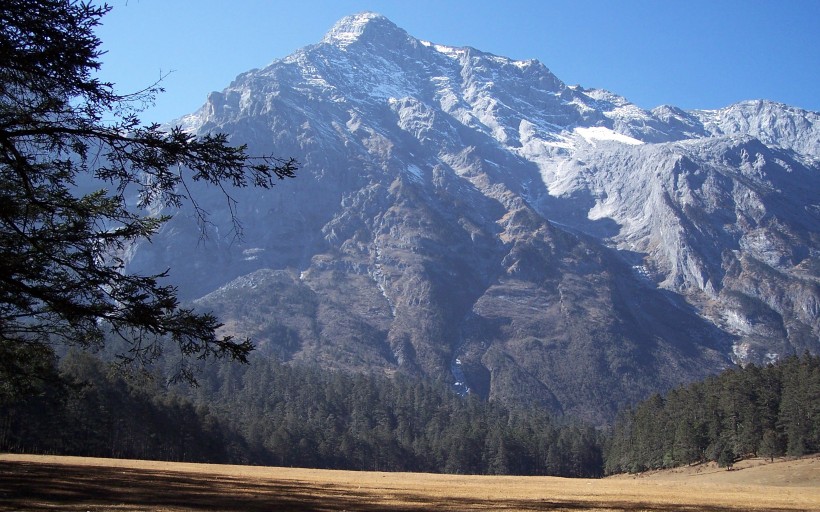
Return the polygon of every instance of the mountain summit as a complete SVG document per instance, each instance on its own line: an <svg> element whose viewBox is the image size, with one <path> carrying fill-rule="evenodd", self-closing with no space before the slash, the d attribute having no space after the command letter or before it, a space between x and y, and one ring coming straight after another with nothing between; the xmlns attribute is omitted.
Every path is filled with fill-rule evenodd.
<svg viewBox="0 0 820 512"><path fill-rule="evenodd" d="M337 22L323 38L322 42L344 48L351 44L358 42L393 42L412 39L406 32L382 15L370 12L364 12L346 17Z"/></svg>
<svg viewBox="0 0 820 512"><path fill-rule="evenodd" d="M253 153L293 155L302 163L299 179L273 191L245 190L235 192L245 237L237 243L223 196L200 193L197 201L213 216L204 245L192 213L180 210L152 242L131 249L130 267L151 273L170 267L182 294L217 313L233 333L253 336L262 355L339 370L414 374L447 382L455 389L513 403L534 403L599 422L609 421L619 407L656 392L715 372L735 362L762 362L820 347L820 121L817 113L767 101L742 102L716 111L687 111L668 105L647 112L612 92L566 85L538 61L518 61L474 50L418 41L377 13L362 13L340 20L321 41L261 69L245 73L179 123L193 133L225 132Z"/></svg>

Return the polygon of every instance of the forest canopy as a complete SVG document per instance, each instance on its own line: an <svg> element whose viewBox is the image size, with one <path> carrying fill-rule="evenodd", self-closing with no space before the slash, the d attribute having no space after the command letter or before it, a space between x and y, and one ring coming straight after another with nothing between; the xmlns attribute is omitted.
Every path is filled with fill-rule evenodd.
<svg viewBox="0 0 820 512"><path fill-rule="evenodd" d="M631 472L673 467L712 460L725 467L729 467L740 458L759 456L770 458L783 455L798 456L820 451L820 357L806 353L803 357L791 356L773 365L762 367L752 365L731 370L697 383L670 391L665 396L655 395L622 414L615 426L606 458L606 471L610 473Z"/></svg>
<svg viewBox="0 0 820 512"><path fill-rule="evenodd" d="M820 356L791 357L772 366L739 368L650 398L624 413L613 429L597 429L535 409L510 408L472 396L461 397L443 385L402 376L353 375L288 365L254 356L249 365L219 364L203 369L198 389L182 385L168 390L157 384L161 379L129 381L107 371L105 363L86 353L71 353L59 363L68 390L50 386L43 395L0 409L0 451L187 461L366 470L591 477L713 461L725 466L747 456L799 455L820 452Z"/></svg>

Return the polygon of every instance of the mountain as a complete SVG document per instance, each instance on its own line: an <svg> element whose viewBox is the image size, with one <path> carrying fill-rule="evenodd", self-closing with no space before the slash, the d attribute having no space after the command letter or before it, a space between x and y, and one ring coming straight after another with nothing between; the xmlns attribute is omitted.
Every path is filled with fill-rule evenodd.
<svg viewBox="0 0 820 512"><path fill-rule="evenodd" d="M131 248L129 269L146 273L170 268L183 297L217 313L232 333L252 335L262 355L344 371L405 372L445 382L459 390L510 403L535 404L600 423L611 420L618 408L658 391L714 373L733 363L764 362L797 352L820 349L820 114L768 101L743 102L715 111L686 111L667 105L646 112L614 93L566 85L537 60L517 61L468 48L454 48L415 39L383 16L365 12L341 19L320 42L260 69L241 74L224 91L211 93L200 110L176 122L192 133L224 132L256 154L294 156L302 163L298 178L272 190L232 190L244 237L237 239L229 205L221 193L195 188L197 203L211 214L205 241L191 209L178 211L156 237Z"/></svg>

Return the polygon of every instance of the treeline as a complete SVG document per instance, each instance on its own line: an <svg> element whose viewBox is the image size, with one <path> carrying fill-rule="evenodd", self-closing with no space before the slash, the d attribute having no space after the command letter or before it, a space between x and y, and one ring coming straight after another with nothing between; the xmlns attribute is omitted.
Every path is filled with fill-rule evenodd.
<svg viewBox="0 0 820 512"><path fill-rule="evenodd" d="M545 412L513 410L472 397L462 398L444 386L400 376L394 378L321 372L313 369L284 366L268 361L254 364L246 370L234 366L226 367L220 386L214 405L250 440L273 457L271 462L282 465L388 471L414 471L471 474L527 474L534 475L599 476L602 472L601 438L593 428L576 425L556 425Z"/></svg>
<svg viewBox="0 0 820 512"><path fill-rule="evenodd" d="M806 354L802 357L793 356L766 367L753 366L729 370L700 382L671 391L664 396L655 395L619 417L608 444L605 465L606 473L638 472L650 469L667 468L713 460L723 467L730 466L739 458L753 456L803 455L820 451L820 358Z"/></svg>
<svg viewBox="0 0 820 512"><path fill-rule="evenodd" d="M68 385L48 386L37 396L12 404L0 405L0 450L185 461L220 462L340 469L437 472L469 474L516 474L597 477L603 473L602 437L593 427L565 423L557 424L543 411L513 410L472 397L463 398L440 385L399 376L394 378L345 374L283 365L271 360L255 359L249 366L223 365L199 375L200 387L164 389L156 384L159 380L125 379L88 354L70 354L61 361L60 373Z"/></svg>
<svg viewBox="0 0 820 512"><path fill-rule="evenodd" d="M59 380L41 383L37 392L15 399L0 394L0 451L14 452L178 461L204 461L227 463L242 459L252 461L245 440L204 405L195 406L189 399L161 388L155 380L137 376L127 379L94 356L80 352L69 354L60 361L58 370Z"/></svg>
<svg viewBox="0 0 820 512"><path fill-rule="evenodd" d="M341 469L589 477L670 467L713 460L725 466L744 456L800 455L820 451L820 356L790 357L774 365L733 369L703 381L655 396L622 413L611 430L602 430L550 417L545 411L512 409L471 396L461 398L445 385L400 376L351 375L283 364L257 357L249 365L219 364L199 372L199 388L161 386L162 372L155 379L122 376L97 358L85 353L70 353L59 362L60 381L42 385L37 394L0 402L0 451Z"/></svg>

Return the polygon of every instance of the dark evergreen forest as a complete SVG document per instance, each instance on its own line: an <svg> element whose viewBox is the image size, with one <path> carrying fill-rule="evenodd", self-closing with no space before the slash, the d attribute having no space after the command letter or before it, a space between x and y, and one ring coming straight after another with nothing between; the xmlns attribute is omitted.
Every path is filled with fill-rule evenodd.
<svg viewBox="0 0 820 512"><path fill-rule="evenodd" d="M0 404L0 450L18 452L363 470L596 477L611 473L640 471L715 460L725 467L745 456L800 455L820 451L820 356L790 357L774 365L732 369L706 380L653 397L622 413L612 428L597 429L535 410L512 409L471 396L461 397L443 385L400 376L353 375L285 365L257 357L249 365L215 364L199 373L199 387L160 385L162 377L126 376L91 354L73 351L59 361L60 380L43 386L37 394Z"/></svg>
<svg viewBox="0 0 820 512"><path fill-rule="evenodd" d="M767 367L750 366L732 369L698 383L673 390L664 396L654 395L634 408L621 414L608 440L605 473L638 472L650 469L667 468L707 461L716 461L720 466L729 467L738 459L753 456L773 457L783 455L799 456L820 451L820 357L806 354L802 357L792 356Z"/></svg>

